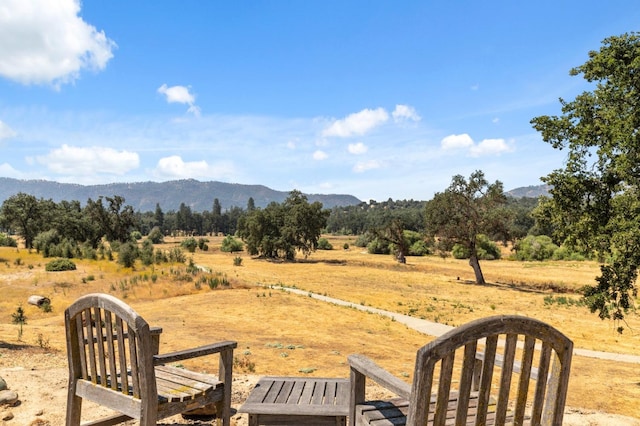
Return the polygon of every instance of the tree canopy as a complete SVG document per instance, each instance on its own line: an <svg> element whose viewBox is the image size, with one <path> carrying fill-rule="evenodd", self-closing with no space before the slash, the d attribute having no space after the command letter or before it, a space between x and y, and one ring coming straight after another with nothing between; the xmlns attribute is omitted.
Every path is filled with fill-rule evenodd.
<svg viewBox="0 0 640 426"><path fill-rule="evenodd" d="M309 204L305 195L295 189L282 204L273 202L263 209L257 208L249 212L238 222L238 234L243 239L250 254L273 258L281 257L293 261L297 250L301 251L305 256L316 250L321 233L326 226L329 210L322 210L322 204L318 202Z"/></svg>
<svg viewBox="0 0 640 426"><path fill-rule="evenodd" d="M541 133L543 140L559 150L566 150L567 157L563 168L555 170L542 179L552 186L551 196L541 208L541 215L549 221L557 239L564 243L589 255L595 254L601 262L601 275L596 279L597 284L588 288L585 293L587 303L593 312L597 311L600 317L620 320L632 308L637 292L636 282L640 260L640 148L640 33L630 33L605 39L599 51L591 51L586 63L570 70L572 76L582 75L585 80L594 84L593 90L583 92L570 102L560 99L562 115L556 116L538 116L531 121L534 128Z"/></svg>
<svg viewBox="0 0 640 426"><path fill-rule="evenodd" d="M444 192L436 193L433 199L426 203L426 223L427 235L439 238L440 244L448 250L456 243L469 253L469 263L474 271L477 284L484 284L485 280L479 263L478 254L477 239L479 234L489 234L501 229L505 232L511 219L503 207L507 200L504 194L502 183L498 181L492 184L488 183L482 171L474 171L467 181L461 174L454 176L450 185Z"/></svg>

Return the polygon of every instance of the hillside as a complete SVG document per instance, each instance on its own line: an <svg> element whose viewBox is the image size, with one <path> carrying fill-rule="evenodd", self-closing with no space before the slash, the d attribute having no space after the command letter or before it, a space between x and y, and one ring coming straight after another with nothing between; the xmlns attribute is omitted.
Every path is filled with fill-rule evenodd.
<svg viewBox="0 0 640 426"><path fill-rule="evenodd" d="M141 212L154 211L157 203L164 211L177 210L182 202L195 211L212 210L213 200L217 197L224 211L232 207L245 208L250 197L254 200L256 207L266 207L271 201L282 202L288 197L288 192L274 190L262 185L252 185L234 184L214 181L202 182L193 179L157 182L117 183L98 185L88 185L70 184L41 180L22 180L0 177L0 204L10 197L20 192L29 194L38 198L51 199L55 202L77 200L84 204L90 198L95 200L101 196L111 196L118 195L124 197L128 205ZM325 208L358 204L362 201L351 195L339 194L306 194L310 202L320 201Z"/></svg>
<svg viewBox="0 0 640 426"><path fill-rule="evenodd" d="M506 192L506 194L515 198L521 198L525 197L532 198L537 198L541 196L549 196L550 185L534 185L536 186L519 187Z"/></svg>

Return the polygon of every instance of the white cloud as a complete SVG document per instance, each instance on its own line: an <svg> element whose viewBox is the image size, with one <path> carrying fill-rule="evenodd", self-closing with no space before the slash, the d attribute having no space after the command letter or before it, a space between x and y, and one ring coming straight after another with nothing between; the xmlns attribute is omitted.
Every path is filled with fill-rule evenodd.
<svg viewBox="0 0 640 426"><path fill-rule="evenodd" d="M8 125L1 121L0 122L0 140L14 137L16 134Z"/></svg>
<svg viewBox="0 0 640 426"><path fill-rule="evenodd" d="M313 159L316 160L324 160L328 158L328 154L323 151L319 150L318 150L313 153Z"/></svg>
<svg viewBox="0 0 640 426"><path fill-rule="evenodd" d="M383 166L382 165L378 160L369 160L367 161L363 161L359 162L353 167L353 171L357 173L361 173L366 171L368 170L377 169Z"/></svg>
<svg viewBox="0 0 640 426"><path fill-rule="evenodd" d="M505 152L509 152L514 151L512 147L508 145L504 139L485 139L478 144L471 147L470 152L470 156L477 157L487 155L498 155Z"/></svg>
<svg viewBox="0 0 640 426"><path fill-rule="evenodd" d="M405 121L409 120L417 122L421 120L421 118L413 107L406 105L402 105L398 104L395 109L392 113L393 118L396 123Z"/></svg>
<svg viewBox="0 0 640 426"><path fill-rule="evenodd" d="M388 113L382 108L378 108L374 110L366 109L359 112L351 114L343 119L334 121L332 124L323 131L323 136L329 137L333 136L345 138L355 135L362 135L374 128L386 122L389 118Z"/></svg>
<svg viewBox="0 0 640 426"><path fill-rule="evenodd" d="M474 145L474 142L468 134L462 134L458 135L450 135L442 139L441 144L442 149L447 150L451 150L464 148L468 148Z"/></svg>
<svg viewBox="0 0 640 426"><path fill-rule="evenodd" d="M71 83L78 79L81 69L102 70L113 56L113 50L117 47L114 41L110 40L105 34L83 20L79 15L81 7L80 0L3 0L0 5L0 75L23 84L51 84L58 89L61 84Z"/></svg>
<svg viewBox="0 0 640 426"><path fill-rule="evenodd" d="M179 155L175 155L162 158L158 161L156 168L152 171L156 177L163 178L177 179L192 178L198 178L215 179L230 176L233 172L233 165L221 162L215 165L210 165L204 160L199 161L185 162Z"/></svg>
<svg viewBox="0 0 640 426"><path fill-rule="evenodd" d="M36 159L38 163L45 166L54 173L78 176L89 176L100 173L119 175L123 175L139 166L139 157L137 153L128 151L117 151L111 148L101 147L75 147L64 144L59 148L54 150L44 156L38 156Z"/></svg>
<svg viewBox="0 0 640 426"><path fill-rule="evenodd" d="M176 103L185 104L189 105L188 112L193 114L199 117L201 111L199 107L195 105L195 95L191 93L189 87L177 85L177 86L168 87L165 83L157 89L158 93L165 95L167 103Z"/></svg>
<svg viewBox="0 0 640 426"><path fill-rule="evenodd" d="M368 147L361 142L359 142L355 144L349 144L348 147L348 152L352 154L357 155L365 153L368 151Z"/></svg>
<svg viewBox="0 0 640 426"><path fill-rule="evenodd" d="M13 168L10 164L6 163L2 163L1 165L0 163L0 176L15 178L20 178L23 174L17 170Z"/></svg>

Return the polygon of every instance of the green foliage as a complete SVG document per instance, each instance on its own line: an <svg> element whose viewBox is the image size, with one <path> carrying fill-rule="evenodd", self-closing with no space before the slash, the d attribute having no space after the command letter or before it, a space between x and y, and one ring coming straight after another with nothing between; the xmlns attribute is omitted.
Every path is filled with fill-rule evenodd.
<svg viewBox="0 0 640 426"><path fill-rule="evenodd" d="M146 266L150 265L154 263L154 249L152 241L148 237L143 243L139 253L142 264Z"/></svg>
<svg viewBox="0 0 640 426"><path fill-rule="evenodd" d="M523 239L518 241L514 246L515 258L522 261L541 261L551 259L554 253L558 248L558 246L554 244L551 238L545 235L535 236L530 235Z"/></svg>
<svg viewBox="0 0 640 426"><path fill-rule="evenodd" d="M74 262L66 258L60 258L49 261L45 266L45 270L49 272L56 272L63 271L76 270L76 266Z"/></svg>
<svg viewBox="0 0 640 426"><path fill-rule="evenodd" d="M501 258L501 251L497 244L489 239L485 234L479 234L476 238L476 248L478 259L483 260L495 260ZM452 251L452 256L457 259L469 259L471 255L470 250L465 246L461 244L454 244Z"/></svg>
<svg viewBox="0 0 640 426"><path fill-rule="evenodd" d="M17 325L19 326L18 339L19 340L21 340L23 333L23 325L27 324L27 318L22 307L23 306L18 306L15 313L12 313L12 323Z"/></svg>
<svg viewBox="0 0 640 426"><path fill-rule="evenodd" d="M391 252L390 244L386 241L379 238L375 238L367 245L367 249L368 253L373 254L390 254Z"/></svg>
<svg viewBox="0 0 640 426"><path fill-rule="evenodd" d="M236 256L233 261L233 265L236 266L241 266L243 261L242 257L238 256Z"/></svg>
<svg viewBox="0 0 640 426"><path fill-rule="evenodd" d="M0 247L17 247L17 241L13 238L3 233L0 233Z"/></svg>
<svg viewBox="0 0 640 426"><path fill-rule="evenodd" d="M322 250L331 250L334 248L333 247L329 241L325 238L320 238L318 241L317 249Z"/></svg>
<svg viewBox="0 0 640 426"><path fill-rule="evenodd" d="M138 248L136 244L132 242L127 242L119 246L118 255L118 263L125 267L130 268L134 266L136 260L140 255Z"/></svg>
<svg viewBox="0 0 640 426"><path fill-rule="evenodd" d="M188 252L193 253L195 252L197 247L198 247L198 244L195 238L191 237L189 237L182 241L181 246L183 248L188 251Z"/></svg>
<svg viewBox="0 0 640 426"><path fill-rule="evenodd" d="M161 230L158 226L154 226L149 233L147 238L154 244L160 244L164 242L164 235Z"/></svg>
<svg viewBox="0 0 640 426"><path fill-rule="evenodd" d="M205 238L199 238L198 241L198 249L202 250L203 251L208 251L208 244L209 240Z"/></svg>
<svg viewBox="0 0 640 426"><path fill-rule="evenodd" d="M289 197L281 204L272 202L264 209L257 209L250 212L238 223L238 234L246 244L247 250L251 255L258 255L270 258L284 258L290 260L295 259L296 251L300 251L306 256L317 249L317 245L322 231L325 227L329 211L322 209L322 204L318 202L309 204L306 196L295 190L290 192Z"/></svg>
<svg viewBox="0 0 640 426"><path fill-rule="evenodd" d="M133 230L130 235L133 240L137 241L142 239L142 235L140 231L136 230Z"/></svg>
<svg viewBox="0 0 640 426"><path fill-rule="evenodd" d="M629 310L634 309L634 300L637 296L636 278L640 257L640 223L637 219L640 215L640 174L638 170L640 155L640 135L638 131L638 119L640 112L640 33L630 33L605 39L599 51L592 51L584 64L571 70L573 76L581 75L588 82L595 83L593 91L580 93L573 101L561 100L562 114L558 116L539 116L530 121L534 128L541 133L542 139L553 147L565 151L566 162L563 169L554 170L542 180L552 186L550 199L545 202L538 215L553 231L554 238L570 248L589 256L593 253L603 262L597 284L587 289L585 295L588 306L602 318L621 320Z"/></svg>
<svg viewBox="0 0 640 426"><path fill-rule="evenodd" d="M469 253L470 264L474 270L477 283L484 285L485 281L479 263L479 252L478 235L491 233L506 234L511 219L509 211L504 208L507 200L504 194L502 183L498 181L492 184L488 183L482 171L474 171L467 181L462 175L453 176L451 185L443 192L436 193L433 199L426 203L426 221L427 237L438 237L442 248L456 244L460 245Z"/></svg>
<svg viewBox="0 0 640 426"><path fill-rule="evenodd" d="M344 250L348 250L350 247L348 243L344 243L343 248Z"/></svg>
<svg viewBox="0 0 640 426"><path fill-rule="evenodd" d="M221 244L221 251L234 253L235 252L239 252L244 250L244 244L240 241L228 234L223 240Z"/></svg>

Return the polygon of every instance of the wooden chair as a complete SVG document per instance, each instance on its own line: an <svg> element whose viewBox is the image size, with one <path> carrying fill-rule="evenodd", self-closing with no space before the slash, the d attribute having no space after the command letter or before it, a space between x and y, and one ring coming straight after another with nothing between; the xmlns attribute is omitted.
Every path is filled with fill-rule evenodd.
<svg viewBox="0 0 640 426"><path fill-rule="evenodd" d="M398 379L362 355L350 355L349 360L351 370L350 425L502 425L507 424L562 425L573 347L573 342L554 328L537 320L520 316L496 316L474 321L449 331L418 350L412 386ZM366 376L400 397L391 400L365 401ZM493 372L500 369L502 373Z"/></svg>
<svg viewBox="0 0 640 426"><path fill-rule="evenodd" d="M237 342L225 341L187 350L158 355L159 328L150 329L148 323L126 304L112 296L104 294L90 294L80 298L65 310L65 319L69 372L66 425L80 425L82 400L87 399L120 413L85 425L113 425L132 419L138 419L141 426L156 425L157 420L211 404L215 405L218 424L230 426L230 414L233 350L237 346ZM194 372L167 364L216 353L220 356L218 377Z"/></svg>

